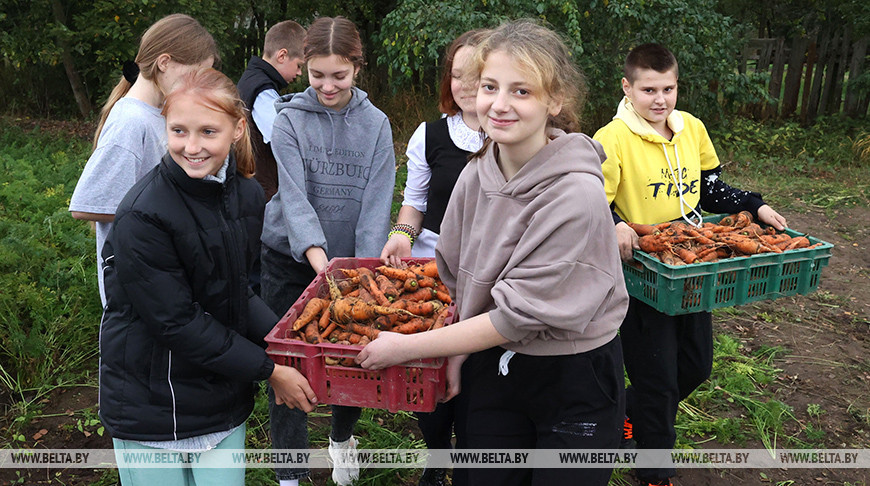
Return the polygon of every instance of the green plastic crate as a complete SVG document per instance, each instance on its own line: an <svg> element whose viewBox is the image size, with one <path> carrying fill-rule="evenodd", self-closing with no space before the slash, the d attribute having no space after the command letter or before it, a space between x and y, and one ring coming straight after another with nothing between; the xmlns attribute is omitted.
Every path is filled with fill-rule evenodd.
<svg viewBox="0 0 870 486"><path fill-rule="evenodd" d="M668 265L640 250L634 250L634 258L638 263L632 265L623 263L623 267L627 290L630 295L668 315L677 315L704 311L758 301L812 292L818 287L822 270L829 262L833 245L787 228L786 233L792 236L807 236L811 244L823 243L816 248L792 250L781 253L769 253L724 259L719 261L678 266ZM704 218L705 222L717 222L725 215L718 215Z"/></svg>

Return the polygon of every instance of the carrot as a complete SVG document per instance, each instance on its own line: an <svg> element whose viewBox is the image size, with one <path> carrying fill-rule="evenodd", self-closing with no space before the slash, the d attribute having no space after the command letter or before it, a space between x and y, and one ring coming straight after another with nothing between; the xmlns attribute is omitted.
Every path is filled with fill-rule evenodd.
<svg viewBox="0 0 870 486"><path fill-rule="evenodd" d="M632 228L639 236L644 236L659 233L659 230L654 226L650 225L627 222L628 226Z"/></svg>
<svg viewBox="0 0 870 486"><path fill-rule="evenodd" d="M418 317L396 327L393 331L398 333L407 334L411 334L421 332L428 330L430 326L434 325L434 321L424 319Z"/></svg>
<svg viewBox="0 0 870 486"><path fill-rule="evenodd" d="M330 337L331 334L335 331L337 327L337 323L335 322L330 322L323 332L320 335L322 339L326 339Z"/></svg>
<svg viewBox="0 0 870 486"><path fill-rule="evenodd" d="M339 270L347 277L354 278L359 276L359 273L357 269L352 269L340 268Z"/></svg>
<svg viewBox="0 0 870 486"><path fill-rule="evenodd" d="M788 250L805 248L809 246L810 244L809 240L805 237L801 236L802 237L797 237L793 238L789 244L782 250Z"/></svg>
<svg viewBox="0 0 870 486"><path fill-rule="evenodd" d="M330 310L333 320L346 324L356 320L358 322L363 321L372 320L382 315L397 314L408 314L408 311L389 307L370 304L363 301L357 298L341 298L333 301L330 305Z"/></svg>
<svg viewBox="0 0 870 486"><path fill-rule="evenodd" d="M641 249L648 253L661 252L670 250L670 243L662 239L657 235L649 235L640 237L638 241Z"/></svg>
<svg viewBox="0 0 870 486"><path fill-rule="evenodd" d="M328 327L330 320L330 312L328 304L323 310L323 311L318 324L319 329L323 330Z"/></svg>
<svg viewBox="0 0 870 486"><path fill-rule="evenodd" d="M438 300L446 304L448 304L452 303L452 300L449 294L449 293L436 290L435 293L437 300Z"/></svg>
<svg viewBox="0 0 870 486"><path fill-rule="evenodd" d="M350 330L354 333L359 334L373 340L377 337L380 331L371 327L355 323L351 323L349 326Z"/></svg>
<svg viewBox="0 0 870 486"><path fill-rule="evenodd" d="M434 278L438 278L439 276L436 260L430 260L425 263L421 268L420 273L428 277Z"/></svg>
<svg viewBox="0 0 870 486"><path fill-rule="evenodd" d="M419 289L419 285L416 278L409 278L404 280L403 290L407 292L413 292Z"/></svg>
<svg viewBox="0 0 870 486"><path fill-rule="evenodd" d="M437 297L437 291L431 288L425 288L425 287L411 293L407 293L400 295L399 300L417 301L425 301L430 300Z"/></svg>
<svg viewBox="0 0 870 486"><path fill-rule="evenodd" d="M441 310L444 306L440 301L435 300L431 300L426 302L410 301L406 304L406 310L411 313L417 316L429 316L434 314Z"/></svg>
<svg viewBox="0 0 870 486"><path fill-rule="evenodd" d="M390 300L384 295L373 276L368 275L361 272L360 279L360 283L374 298L379 305L386 306L390 304Z"/></svg>
<svg viewBox="0 0 870 486"><path fill-rule="evenodd" d="M321 343L322 339L317 326L316 322L309 322L305 327L304 331L304 335L305 339L308 343L313 344Z"/></svg>
<svg viewBox="0 0 870 486"><path fill-rule="evenodd" d="M659 259L664 263L677 266L681 265L685 265L685 262L669 251L664 251L659 253L660 257Z"/></svg>
<svg viewBox="0 0 870 486"><path fill-rule="evenodd" d="M293 330L297 331L301 329L318 316L324 307L328 305L328 300L317 298L312 298L306 305L302 312L293 325Z"/></svg>
<svg viewBox="0 0 870 486"><path fill-rule="evenodd" d="M437 285L437 280L431 277L423 275L417 275L417 282L420 287L431 288L435 288Z"/></svg>
<svg viewBox="0 0 870 486"><path fill-rule="evenodd" d="M402 280L406 280L410 278L414 280L415 276L414 273L408 270L406 270L388 266L381 266L376 268L380 273L389 277L390 278L394 278Z"/></svg>
<svg viewBox="0 0 870 486"><path fill-rule="evenodd" d="M377 304L376 300L375 299L365 288L361 287L360 288L358 293L358 297L365 302L372 304Z"/></svg>
<svg viewBox="0 0 870 486"><path fill-rule="evenodd" d="M347 279L337 280L336 284L342 295L347 295L355 289L359 282L359 276L351 279Z"/></svg>
<svg viewBox="0 0 870 486"><path fill-rule="evenodd" d="M708 237L703 235L699 232L694 229L690 228L686 230L686 234L690 237L694 239L694 241L700 244L704 244L706 245L710 244L714 244L714 241Z"/></svg>
<svg viewBox="0 0 870 486"><path fill-rule="evenodd" d="M376 277L376 281L379 287L382 292L390 301L394 300L400 293L391 280L386 276L381 274Z"/></svg>
<svg viewBox="0 0 870 486"><path fill-rule="evenodd" d="M734 226L734 225L736 221L736 215L729 215L725 217L724 217L720 220L718 224L721 226Z"/></svg>
<svg viewBox="0 0 870 486"><path fill-rule="evenodd" d="M686 263L693 263L698 260L698 256L693 252L689 250L682 248L677 248L675 251L678 256Z"/></svg>
<svg viewBox="0 0 870 486"><path fill-rule="evenodd" d="M449 313L449 309L450 308L446 307L437 313L436 317L435 322L432 327L433 330L438 329L444 326L447 317Z"/></svg>

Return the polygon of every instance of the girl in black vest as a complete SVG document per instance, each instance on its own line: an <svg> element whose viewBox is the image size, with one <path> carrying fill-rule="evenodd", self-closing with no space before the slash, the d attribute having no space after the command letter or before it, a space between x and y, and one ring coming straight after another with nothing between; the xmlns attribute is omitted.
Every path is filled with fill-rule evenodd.
<svg viewBox="0 0 870 486"><path fill-rule="evenodd" d="M269 380L279 403L311 412L317 400L306 379L295 369L273 363L264 350L264 338L278 318L249 288L247 274L258 253L264 203L263 189L251 177L254 168L243 105L231 80L216 70L208 69L186 76L166 99L162 110L167 124L168 150L156 167L132 187L118 207L104 250L107 303L100 331L100 418L113 438L122 485L244 485L244 467L234 466L228 451L244 449L245 421L254 407L254 381ZM175 450L198 458L187 467L143 468L122 461L134 450L150 453Z"/></svg>
<svg viewBox="0 0 870 486"><path fill-rule="evenodd" d="M442 218L454 186L470 155L480 149L483 141L475 107L476 87L465 85L462 81L470 55L484 31L479 29L464 33L453 41L446 52L440 87L439 110L448 115L436 121L421 123L410 139L406 153L408 157L408 172L403 204L380 258L386 263L398 266L403 257L434 257ZM455 421L456 425L457 448L464 447L463 416L456 413L461 396L439 405L433 413L417 413L418 423L427 447L431 449L449 449ZM425 469L418 486L438 486L446 484L444 469ZM465 485L464 470L454 470L453 485Z"/></svg>

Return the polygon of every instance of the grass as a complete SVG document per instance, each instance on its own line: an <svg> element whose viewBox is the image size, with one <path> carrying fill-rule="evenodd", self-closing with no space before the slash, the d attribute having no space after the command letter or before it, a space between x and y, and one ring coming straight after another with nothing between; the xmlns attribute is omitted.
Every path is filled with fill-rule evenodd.
<svg viewBox="0 0 870 486"><path fill-rule="evenodd" d="M4 397L1 421L6 432L2 447L17 447L29 439L21 434L25 426L44 412L41 400L58 387L96 384L97 333L100 311L96 285L93 235L86 225L69 217L67 209L69 198L89 152L89 142L55 130L29 131L17 127L15 120L0 117L0 345L0 396ZM856 122L824 118L808 129L789 123L762 125L740 119L710 130L724 165L725 180L737 187L761 191L776 208L798 208L792 199L826 209L868 205L870 198L869 136ZM680 405L677 423L677 447L696 448L710 441L726 444L762 443L767 447L813 447L827 440L818 420L825 412L820 407L800 411L811 419L802 428L792 407L776 398L772 386L781 372L777 364L789 351L780 347L744 348L736 338L722 333L715 336L713 376ZM399 206L405 174L405 144L421 120L436 119L432 94L412 93L390 96L371 89L372 101L389 115L393 123L398 169L394 215ZM356 429L363 448L422 448L413 414L366 410ZM261 391L248 424L247 446L260 449L270 447L267 402ZM363 471L360 485L407 485L420 471L400 469L373 469ZM320 407L312 415L310 435L312 447L325 447L328 431L328 407ZM252 469L247 472L247 484L276 485L270 469ZM858 403L848 411L858 424L870 430L870 410ZM798 322L800 317L776 310L757 317L767 322ZM715 311L715 319L747 319L744 308L728 308ZM98 431L93 411L83 411L75 416L85 431ZM834 307L843 303L839 296L820 293L810 298ZM625 470L615 472L611 485L632 484L631 473ZM106 471L99 484L112 484L117 478L115 471ZM870 372L870 360L863 369Z"/></svg>

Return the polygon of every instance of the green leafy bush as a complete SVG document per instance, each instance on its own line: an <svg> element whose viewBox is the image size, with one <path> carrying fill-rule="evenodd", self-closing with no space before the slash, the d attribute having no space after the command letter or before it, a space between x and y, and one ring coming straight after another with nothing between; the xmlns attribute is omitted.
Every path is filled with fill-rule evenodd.
<svg viewBox="0 0 870 486"><path fill-rule="evenodd" d="M23 131L4 122L0 137L0 268L0 365L5 385L11 388L29 389L60 383L81 375L82 362L97 355L96 341L101 311L96 283L95 242L86 225L71 218L67 210L70 197L88 154L89 146L86 140L74 141L48 133Z"/></svg>

